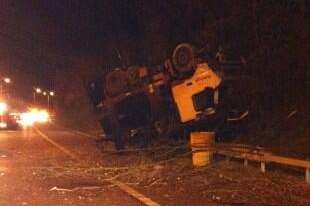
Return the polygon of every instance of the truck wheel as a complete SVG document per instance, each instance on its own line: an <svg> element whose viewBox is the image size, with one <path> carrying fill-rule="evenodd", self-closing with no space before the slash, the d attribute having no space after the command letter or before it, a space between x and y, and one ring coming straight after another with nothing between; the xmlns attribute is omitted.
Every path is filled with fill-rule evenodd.
<svg viewBox="0 0 310 206"><path fill-rule="evenodd" d="M191 45L187 43L184 43L180 44L174 49L172 57L172 61L175 68L179 76L182 77L190 75L191 74L187 74L190 73L194 72L194 66L195 52L195 48Z"/></svg>

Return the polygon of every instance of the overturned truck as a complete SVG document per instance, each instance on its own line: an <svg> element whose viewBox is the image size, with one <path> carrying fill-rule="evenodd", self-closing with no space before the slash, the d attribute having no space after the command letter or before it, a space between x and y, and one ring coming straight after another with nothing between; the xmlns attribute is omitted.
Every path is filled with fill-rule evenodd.
<svg viewBox="0 0 310 206"><path fill-rule="evenodd" d="M117 68L103 74L88 84L88 93L91 102L106 136L113 140L117 149L123 149L127 143L133 139L138 141L140 144L145 145L152 140L159 137L170 138L174 138L186 135L191 131L196 130L217 130L227 119L230 112L237 107L232 108L229 100L231 95L235 95L230 91L233 86L233 82L238 82L239 80L235 78L226 78L230 81L225 81L225 75L221 69L211 68L209 60L205 59L198 53L194 47L189 44L184 43L177 46L174 50L171 58L166 60L164 64L155 67L137 66L133 66L126 68ZM245 106L241 110L246 111Z"/></svg>

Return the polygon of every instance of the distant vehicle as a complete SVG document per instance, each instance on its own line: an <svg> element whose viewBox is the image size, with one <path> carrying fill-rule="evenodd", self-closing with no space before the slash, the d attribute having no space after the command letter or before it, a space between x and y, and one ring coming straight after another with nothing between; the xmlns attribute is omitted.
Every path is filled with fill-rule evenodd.
<svg viewBox="0 0 310 206"><path fill-rule="evenodd" d="M114 142L117 149L123 149L126 142L130 142L130 139L137 137L147 143L151 139L160 136L166 137L166 138L184 135L191 131L200 130L215 130L219 128L219 125L226 121L228 115L232 109L236 109L235 104L230 104L230 99L235 99L239 100L244 94L228 92L233 88L233 81L238 83L239 79L229 78L229 84L224 75L211 66L207 60L199 56L196 49L190 44L183 43L177 46L173 52L172 58L167 60L164 64L155 67L133 66L126 68L118 68L105 73L89 83L88 88L89 97L106 136L111 138ZM234 95L237 94L238 98L230 98L229 95ZM246 110L246 106L238 109ZM235 117L232 119L237 119L240 117Z"/></svg>
<svg viewBox="0 0 310 206"><path fill-rule="evenodd" d="M10 113L10 110L6 102L0 102L0 128L1 130L10 129L15 130L19 128L18 119L19 121L19 114L17 113Z"/></svg>

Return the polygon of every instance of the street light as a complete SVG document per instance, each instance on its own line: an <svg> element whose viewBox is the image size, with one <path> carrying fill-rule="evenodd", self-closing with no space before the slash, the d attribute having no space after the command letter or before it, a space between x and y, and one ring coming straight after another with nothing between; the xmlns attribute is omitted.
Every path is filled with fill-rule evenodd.
<svg viewBox="0 0 310 206"><path fill-rule="evenodd" d="M41 88L37 87L35 88L34 89L33 97L34 99L34 104L36 100L36 94L41 94L46 97L47 97L47 105L49 109L51 101L52 100L51 98L55 96L55 92L53 91L43 91Z"/></svg>
<svg viewBox="0 0 310 206"><path fill-rule="evenodd" d="M3 83L9 84L10 82L11 84L11 79L7 77L2 77L0 80L0 94L2 98L3 96Z"/></svg>
<svg viewBox="0 0 310 206"><path fill-rule="evenodd" d="M53 91L49 91L48 95L47 96L48 104L48 108L50 108L51 99L54 95L55 97L55 92Z"/></svg>
<svg viewBox="0 0 310 206"><path fill-rule="evenodd" d="M41 88L37 87L35 89L34 87L33 96L33 102L36 103L36 94L38 94L42 93L42 92Z"/></svg>
<svg viewBox="0 0 310 206"><path fill-rule="evenodd" d="M35 92L39 94L40 93L43 91L39 88L35 88Z"/></svg>
<svg viewBox="0 0 310 206"><path fill-rule="evenodd" d="M3 81L8 84L11 83L11 79L7 77L2 79L4 80Z"/></svg>

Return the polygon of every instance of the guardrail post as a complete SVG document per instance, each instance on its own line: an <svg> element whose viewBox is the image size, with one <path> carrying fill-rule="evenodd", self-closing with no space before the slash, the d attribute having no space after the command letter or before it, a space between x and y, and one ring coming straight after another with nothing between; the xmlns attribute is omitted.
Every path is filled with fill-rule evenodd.
<svg viewBox="0 0 310 206"><path fill-rule="evenodd" d="M305 175L305 179L307 183L310 183L310 168L306 168Z"/></svg>
<svg viewBox="0 0 310 206"><path fill-rule="evenodd" d="M265 162L261 162L261 172L264 173L265 173L266 169L266 167Z"/></svg>

